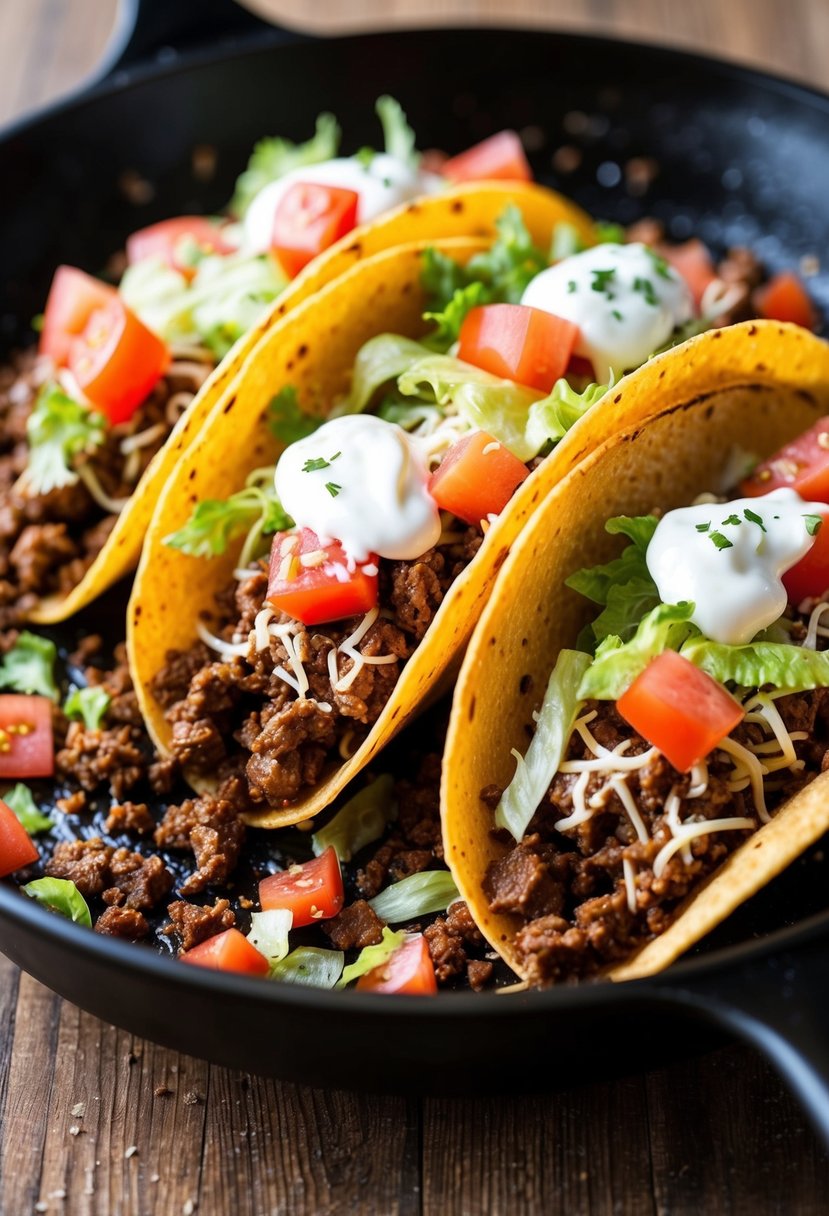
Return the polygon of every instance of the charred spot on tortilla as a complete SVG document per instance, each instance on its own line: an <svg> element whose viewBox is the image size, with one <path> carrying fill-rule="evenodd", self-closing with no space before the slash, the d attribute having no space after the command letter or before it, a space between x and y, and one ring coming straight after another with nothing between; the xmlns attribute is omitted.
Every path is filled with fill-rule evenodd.
<svg viewBox="0 0 829 1216"><path fill-rule="evenodd" d="M222 413L226 415L230 413L233 409L236 403L237 398L234 394L228 401L223 408Z"/></svg>
<svg viewBox="0 0 829 1216"><path fill-rule="evenodd" d="M188 480L194 480L197 475L197 470L194 466L190 471L188 475Z"/></svg>

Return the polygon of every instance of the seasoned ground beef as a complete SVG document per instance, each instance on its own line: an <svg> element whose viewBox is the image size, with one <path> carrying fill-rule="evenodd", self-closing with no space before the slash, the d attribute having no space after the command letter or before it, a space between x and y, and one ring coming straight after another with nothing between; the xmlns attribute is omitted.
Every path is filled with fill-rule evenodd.
<svg viewBox="0 0 829 1216"><path fill-rule="evenodd" d="M181 951L186 951L215 935L235 926L236 917L226 898L216 899L214 906L200 906L184 901L177 901L167 907L171 922L162 931L168 936L174 936L178 938Z"/></svg>
<svg viewBox="0 0 829 1216"><path fill-rule="evenodd" d="M437 917L433 923L423 930L435 969L435 974L439 984L443 984L466 971L471 986L478 991L490 979L494 966L489 960L471 959L467 958L467 947L483 947L484 940L464 902L457 902L450 907L445 918Z"/></svg>
<svg viewBox="0 0 829 1216"><path fill-rule="evenodd" d="M225 800L204 796L186 800L178 806L170 806L155 833L155 842L160 848L191 849L194 853L197 869L180 888L182 894L191 895L202 891L209 886L218 886L227 881L237 865L245 837L245 827L231 803Z"/></svg>
<svg viewBox="0 0 829 1216"><path fill-rule="evenodd" d="M359 900L344 909L339 915L322 925L323 930L329 937L333 946L340 950L360 949L380 942L384 923L365 900Z"/></svg>
<svg viewBox="0 0 829 1216"><path fill-rule="evenodd" d="M84 898L102 897L108 905L143 910L153 909L169 892L173 884L172 876L158 856L146 857L123 848L115 849L97 837L87 841L59 842L45 868L47 876L73 881Z"/></svg>
<svg viewBox="0 0 829 1216"><path fill-rule="evenodd" d="M758 822L750 790L730 789L733 767L724 752L714 751L708 758L708 779L704 791L687 799L692 776L678 773L661 754L624 776L648 837L641 841L621 800L602 773L592 773L583 795L593 812L589 819L564 833L556 830L557 822L574 813L573 791L578 775L557 772L521 843L512 845L488 870L483 887L491 909L521 918L515 941L522 963L533 982L542 985L589 976L629 955L671 925L684 898L751 834L747 829L719 831L690 840L690 860L675 852L657 879L653 870L654 859L673 836L665 811L666 800L673 789L683 798L683 819L750 818ZM824 767L829 748L829 689L777 698L775 704L789 730L808 730L809 738L794 745L805 766L802 771L783 770L784 778L767 800L770 807L786 799ZM650 746L620 717L613 702L594 702L584 709L598 714L588 725L595 739L609 750L628 740L627 757L644 753ZM732 735L739 743L759 743L766 737L758 725L743 723ZM591 759L593 754L577 733L571 739L566 759ZM630 862L634 877L635 908L629 907L630 893L624 877L623 860ZM486 787L481 795L490 806L497 800L495 787Z"/></svg>
<svg viewBox="0 0 829 1216"><path fill-rule="evenodd" d="M150 931L149 923L143 914L135 908L114 906L108 906L97 920L94 927L95 931L101 934L123 938L132 941L138 941L148 936Z"/></svg>
<svg viewBox="0 0 829 1216"><path fill-rule="evenodd" d="M55 593L65 595L79 583L111 532L117 518L96 499L82 479L44 494L31 494L20 479L28 464L26 424L41 387L54 376L51 362L29 351L17 356L0 372L0 628L20 623L38 598ZM166 440L175 422L210 372L212 363L177 359L128 422L108 428L103 444L83 460L108 497L118 500L129 498L153 456Z"/></svg>
<svg viewBox="0 0 829 1216"><path fill-rule="evenodd" d="M464 527L438 548L434 548L415 561L381 563L380 602L386 609L372 624L358 646L365 658L393 656L396 661L380 664L365 663L353 681L343 690L332 686L329 655L355 631L361 618L306 628L297 623L291 644L308 678L309 696L301 700L277 671L291 671L291 656L282 638L271 635L268 647L260 651L252 638L246 655L222 658L199 642L190 652L169 652L166 664L153 680L152 691L171 725L171 751L180 766L223 779L229 772L246 783L245 797L249 808L281 807L297 799L305 789L318 783L329 765L342 762L341 747L356 748L381 713L399 678L400 670L426 632L451 583L476 553L483 537L478 529ZM232 605L222 596L224 616L217 630L225 641L237 643L250 634L267 594L267 573L263 568L235 586ZM347 676L354 662L342 653L338 657L339 679ZM425 867L429 859L412 859L409 873ZM287 624L291 619L281 614L276 623Z"/></svg>
<svg viewBox="0 0 829 1216"><path fill-rule="evenodd" d="M112 807L105 822L105 829L108 833L117 834L126 832L141 836L150 834L155 827L155 820L147 805L143 803L136 804L128 801L122 804L117 804Z"/></svg>

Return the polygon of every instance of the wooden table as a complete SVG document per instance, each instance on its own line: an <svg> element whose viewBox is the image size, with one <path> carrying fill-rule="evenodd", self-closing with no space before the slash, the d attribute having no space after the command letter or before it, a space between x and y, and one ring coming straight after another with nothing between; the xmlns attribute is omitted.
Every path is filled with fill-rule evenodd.
<svg viewBox="0 0 829 1216"><path fill-rule="evenodd" d="M794 1103L765 1064L746 1048L728 1047L700 1059L603 1085L530 1099L461 1101L372 1098L303 1089L216 1068L146 1043L78 1012L0 958L0 1216L52 1212L75 1216L273 1216L285 1213L517 1214L526 1212L628 1216L723 1214L816 1216L829 1208L829 1162ZM829 6L824 0L702 0L681 5L663 0L472 0L320 0L312 7L295 0L255 0L255 6L299 23L312 10L317 29L387 23L498 20L596 29L709 49L827 85ZM1 0L0 5L0 121L70 89L91 71L105 45L113 20L114 0Z"/></svg>

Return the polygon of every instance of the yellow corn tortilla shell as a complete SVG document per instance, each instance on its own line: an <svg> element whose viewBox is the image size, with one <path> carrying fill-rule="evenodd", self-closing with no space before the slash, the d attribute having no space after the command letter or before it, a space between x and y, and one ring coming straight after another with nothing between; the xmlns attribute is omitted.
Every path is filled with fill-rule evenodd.
<svg viewBox="0 0 829 1216"><path fill-rule="evenodd" d="M628 425L584 459L548 496L510 552L469 646L456 688L445 753L441 796L445 856L463 898L488 941L519 975L528 978L513 943L522 918L489 910L482 886L489 865L509 850L492 835L493 813L480 799L480 791L490 783L506 788L516 771L511 748L525 754L534 711L539 707L559 649L575 646L578 632L596 616L597 607L564 586L564 579L577 569L609 560L620 552L625 538L608 536L603 527L608 518L686 505L703 491L725 492L738 475L732 463L735 448L766 457L829 411L829 346L806 331L772 322L753 322L704 334L633 372L599 408L608 412L614 400ZM787 803L690 897L670 929L608 975L615 979L646 975L667 966L829 829L829 775L822 775Z"/></svg>
<svg viewBox="0 0 829 1216"><path fill-rule="evenodd" d="M56 595L43 599L30 611L29 620L45 625L67 619L135 568L155 505L166 483L173 477L183 451L198 437L215 403L230 389L261 339L296 307L365 258L399 244L456 237L493 236L496 222L511 202L519 206L531 236L544 249L548 249L556 224L569 222L587 245L596 240L592 222L582 210L556 193L530 183L473 183L401 206L382 219L356 229L314 261L292 281L254 327L241 338L207 380L148 467L127 506L81 582L66 597Z"/></svg>
<svg viewBox="0 0 829 1216"><path fill-rule="evenodd" d="M197 501L226 497L243 486L251 470L275 463L283 447L261 422L265 408L276 392L288 384L296 388L301 406L313 413L327 409L347 389L355 355L366 340L385 330L415 336L422 334L424 298L420 282L423 249L431 244L462 262L484 247L483 241L459 238L451 241L421 242L389 250L361 262L297 308L264 336L241 376L215 407L200 436L179 459L174 478L167 485L149 529L128 613L127 639L132 672L144 717L153 740L163 753L169 753L171 728L150 690L151 681L164 665L168 650L187 650L197 638L197 619L213 611L216 592L230 584L241 541L220 558L197 559L164 545L164 539L186 523ZM250 817L260 827L278 828L318 814L452 675L512 542L552 485L606 435L618 412L612 402L607 410L591 411L517 491L508 508L490 528L477 556L453 584L423 641L404 667L393 694L364 743L348 761L336 764L318 785L290 807ZM207 791L214 783L188 773L194 788Z"/></svg>

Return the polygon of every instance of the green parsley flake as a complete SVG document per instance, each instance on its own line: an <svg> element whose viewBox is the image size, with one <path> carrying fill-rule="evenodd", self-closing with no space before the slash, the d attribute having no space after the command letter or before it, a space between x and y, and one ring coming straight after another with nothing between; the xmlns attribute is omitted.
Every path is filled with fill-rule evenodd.
<svg viewBox="0 0 829 1216"><path fill-rule="evenodd" d="M764 533L768 532L761 516L752 510L750 509L744 509L744 516L747 521L754 523L761 528Z"/></svg>
<svg viewBox="0 0 829 1216"><path fill-rule="evenodd" d="M570 279L567 286L568 293L575 293L577 290L577 281Z"/></svg>
<svg viewBox="0 0 829 1216"><path fill-rule="evenodd" d="M711 525L709 520L709 522L702 523L695 525L696 531L701 533L705 533L709 531Z"/></svg>
<svg viewBox="0 0 829 1216"><path fill-rule="evenodd" d="M721 526L729 525L734 526L740 525L743 521L736 514L732 514L723 520L722 521Z"/></svg>
<svg viewBox="0 0 829 1216"><path fill-rule="evenodd" d="M616 271L614 267L606 270L598 269L590 271L593 277L593 281L591 287L594 291L606 294L612 299L613 298L609 291L609 284L615 279Z"/></svg>
<svg viewBox="0 0 829 1216"><path fill-rule="evenodd" d="M621 322L623 319L622 313L619 310L615 309L612 311L612 315L617 321Z"/></svg>
<svg viewBox="0 0 829 1216"><path fill-rule="evenodd" d="M718 531L709 532L709 538L718 550L722 550L733 547L733 542L728 539L725 535Z"/></svg>
<svg viewBox="0 0 829 1216"><path fill-rule="evenodd" d="M661 277L665 279L671 279L671 272L668 263L664 257L651 248L646 247L647 254L653 263L656 273Z"/></svg>
<svg viewBox="0 0 829 1216"><path fill-rule="evenodd" d="M336 497L342 490L342 486L336 483L326 481L325 486L326 489L332 497Z"/></svg>
<svg viewBox="0 0 829 1216"><path fill-rule="evenodd" d="M635 291L641 292L643 295L647 304L654 307L658 306L658 299L652 282L649 278L635 277L633 286Z"/></svg>
<svg viewBox="0 0 829 1216"><path fill-rule="evenodd" d="M805 514L804 518L808 535L814 537L822 526L823 520L822 516L814 514Z"/></svg>

